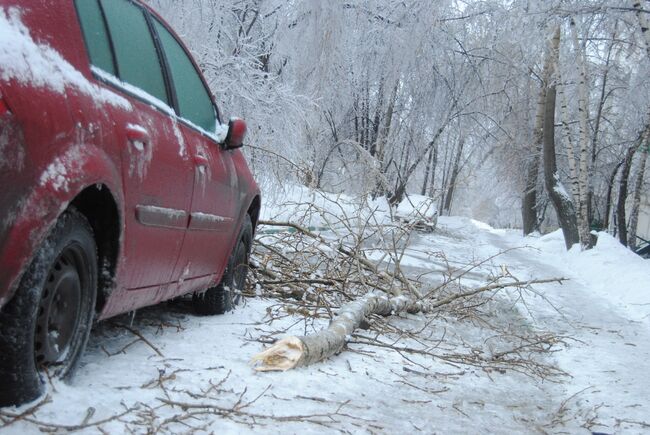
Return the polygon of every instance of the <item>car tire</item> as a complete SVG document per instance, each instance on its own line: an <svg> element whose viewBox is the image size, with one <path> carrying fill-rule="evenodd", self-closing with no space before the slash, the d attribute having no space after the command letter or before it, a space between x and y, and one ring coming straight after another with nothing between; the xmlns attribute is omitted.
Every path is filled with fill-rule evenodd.
<svg viewBox="0 0 650 435"><path fill-rule="evenodd" d="M249 259L252 243L253 230L250 217L246 215L236 244L231 254L225 271L221 281L218 285L200 293L193 294L193 303L196 313L202 315L211 315L222 314L232 310L238 305L241 300L241 294L244 288L249 266Z"/></svg>
<svg viewBox="0 0 650 435"><path fill-rule="evenodd" d="M60 217L24 274L13 298L0 312L0 406L18 405L35 399L43 392L43 374L50 378L68 379L72 374L85 348L94 320L97 283L97 251L92 229L84 216L74 209L69 209Z"/></svg>

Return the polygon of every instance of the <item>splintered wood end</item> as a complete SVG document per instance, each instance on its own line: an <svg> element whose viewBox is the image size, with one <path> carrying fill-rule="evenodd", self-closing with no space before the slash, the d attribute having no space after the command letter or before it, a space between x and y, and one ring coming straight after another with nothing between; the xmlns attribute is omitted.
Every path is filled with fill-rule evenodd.
<svg viewBox="0 0 650 435"><path fill-rule="evenodd" d="M260 371L284 371L292 369L298 365L302 358L305 350L302 342L298 337L290 336L280 340L267 349L252 357L251 364L255 366L255 370Z"/></svg>

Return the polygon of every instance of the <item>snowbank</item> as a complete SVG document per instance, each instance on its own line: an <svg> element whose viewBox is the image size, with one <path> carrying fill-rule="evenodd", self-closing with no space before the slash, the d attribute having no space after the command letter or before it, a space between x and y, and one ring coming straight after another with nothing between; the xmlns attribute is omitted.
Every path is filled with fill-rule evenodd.
<svg viewBox="0 0 650 435"><path fill-rule="evenodd" d="M568 271L598 295L611 301L616 305L629 312L633 319L650 321L650 260L645 260L620 244L616 239L606 232L599 232L597 245L591 250L581 251L577 245L567 252L564 246L564 241L561 229L532 241L533 246L540 249L544 254L560 268Z"/></svg>
<svg viewBox="0 0 650 435"><path fill-rule="evenodd" d="M352 221L357 221L361 224L370 220L370 225L390 222L389 206L385 198L379 198L375 200L368 198L364 199L356 198L343 194L336 194L313 190L304 186L294 185L285 185L281 189L263 191L263 204L261 214L263 220L290 221L318 229L326 228L331 229L343 226L340 220L348 218Z"/></svg>

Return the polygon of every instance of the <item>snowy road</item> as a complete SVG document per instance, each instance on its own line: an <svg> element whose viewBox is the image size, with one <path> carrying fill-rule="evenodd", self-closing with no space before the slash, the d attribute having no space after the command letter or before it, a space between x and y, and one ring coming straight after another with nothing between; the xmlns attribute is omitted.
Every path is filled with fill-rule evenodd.
<svg viewBox="0 0 650 435"><path fill-rule="evenodd" d="M529 249L512 251L504 255L503 259L511 268L534 274L544 273L549 276L565 276L572 279L562 287L550 286L545 289L545 295L564 317L542 303L534 309L537 322L558 334L572 337L566 350L555 355L560 367L572 376L564 385L567 400L564 418L584 421L592 430L607 433L617 432L632 433L650 432L650 334L650 323L647 315L632 316L621 305L612 303L616 293L630 291L646 294L646 298L650 303L650 291L647 287L650 279L650 261L645 261L646 273L645 281L630 279L626 270L613 267L602 284L609 298L595 291L585 281L610 267L614 263L606 258L580 269L562 267L561 260L551 253ZM489 232L481 234L487 245L505 249L516 246L521 240L520 236ZM640 262L638 258L631 258L634 263Z"/></svg>
<svg viewBox="0 0 650 435"><path fill-rule="evenodd" d="M248 364L249 358L263 347L261 342L289 333L307 333L324 325L326 321L306 321L292 314L270 322L268 314L280 308L275 300L254 299L235 313L214 317L194 317L185 303L165 304L138 312L134 318L125 315L96 327L79 374L70 386L57 382L49 390L49 401L18 420L4 416L0 434L40 433L39 429L78 430L83 433L157 432L162 433L576 433L642 433L650 431L649 324L645 306L637 303L640 296L632 293L624 300L607 296L606 286L592 282L610 268L612 291L632 291L629 277L643 276L647 263L596 252L585 260L584 254L562 252L562 241L555 235L526 240L513 231L494 230L463 218L445 218L436 234L415 237L402 263L412 274L424 275L435 284L444 263L457 267L506 251L465 276L464 285L479 285L491 274L506 270L519 279L561 277L572 278L568 283L534 286L542 296L527 295L523 304L517 292L503 292L489 302L490 311L480 320L418 315L395 318L390 323L417 335L401 336L360 331L344 353L321 364L284 373L255 373ZM503 344L494 333L495 328L513 335L547 331L563 337L568 346L554 346L555 353L538 357L541 364L557 365L571 376L538 377L508 369L493 369L458 363L447 356L477 353L494 354ZM431 351L437 358L412 349ZM24 412L28 407L4 412ZM146 337L149 345L132 332Z"/></svg>

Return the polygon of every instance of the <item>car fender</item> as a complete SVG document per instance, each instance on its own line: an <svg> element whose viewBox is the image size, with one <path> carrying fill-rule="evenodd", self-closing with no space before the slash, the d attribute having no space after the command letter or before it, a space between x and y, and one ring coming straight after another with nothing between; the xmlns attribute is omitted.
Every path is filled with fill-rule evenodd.
<svg viewBox="0 0 650 435"><path fill-rule="evenodd" d="M73 144L66 147L38 173L29 193L16 204L7 217L8 222L2 222L7 227L8 234L0 255L0 264L4 265L0 271L0 310L14 294L24 271L30 263L38 248L43 242L58 218L75 198L86 188L93 185L110 190L117 204L120 217L124 214L120 171L115 166L111 158L101 149L95 146L86 144Z"/></svg>
<svg viewBox="0 0 650 435"><path fill-rule="evenodd" d="M247 164L244 156L240 149L233 150L232 158L236 171L239 184L239 191L237 201L241 206L237 218L239 223L236 230L233 235L232 240L230 245L231 251L235 248L243 223L245 215L247 214L255 199L261 196L260 190ZM255 232L255 225L252 230Z"/></svg>

